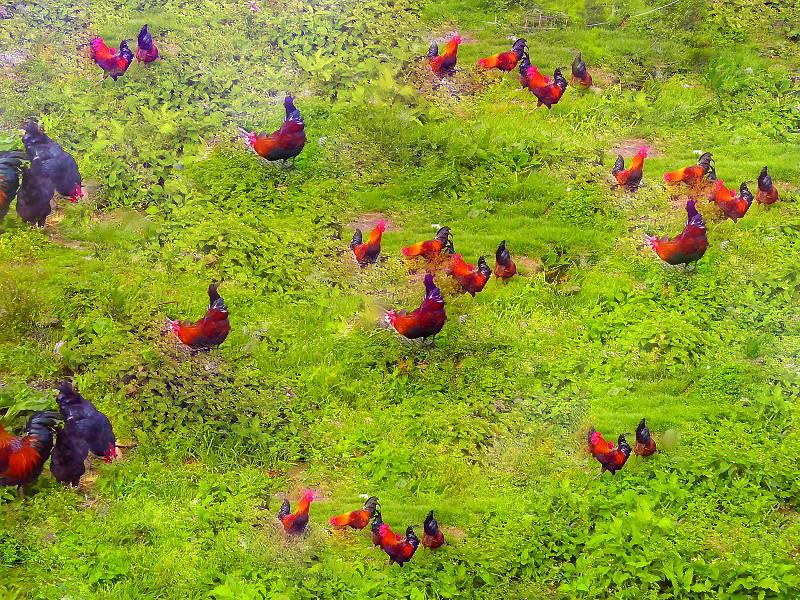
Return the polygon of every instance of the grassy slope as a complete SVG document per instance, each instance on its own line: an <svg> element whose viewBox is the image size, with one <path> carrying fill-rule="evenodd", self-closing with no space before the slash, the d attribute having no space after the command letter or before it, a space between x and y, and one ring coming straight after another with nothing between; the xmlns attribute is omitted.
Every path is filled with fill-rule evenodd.
<svg viewBox="0 0 800 600"><path fill-rule="evenodd" d="M309 5L290 1L253 15L243 2L95 2L76 10L61 2L35 2L0 25L0 39L24 50L26 62L0 81L8 135L27 114L44 114L48 130L77 154L94 194L40 233L9 217L0 236L0 378L0 400L22 403L67 373L113 418L121 438L138 443L122 462L103 467L77 494L44 477L24 503L1 496L0 591L6 597L310 598L361 597L745 596L796 597L800 592L798 553L798 270L800 254L798 115L788 76L800 67L792 11L741 2L680 9L618 29L584 29L604 7L569 4L573 26L562 31L522 32L524 9L475 3L370 2ZM433 350L406 343L374 325L380 307L414 305L421 295L398 257L402 244L430 235L432 222L451 225L459 251L469 258L492 253L500 240L547 271L488 288L475 299L447 293L448 323ZM693 275L663 267L641 243L644 234L679 231L683 209L660 185L660 172L692 161L695 148L714 150L720 175L738 184L767 164L788 200L769 212L756 207L741 223L720 222L703 203L712 246ZM506 35L525 34L540 67L566 66L577 49L601 72L622 79L597 93L571 91L555 109L531 114L531 98L516 89L516 78L472 73L475 58L507 45ZM387 521L401 528L434 508L452 543L438 553L421 552L405 569L390 568L361 534L329 534L322 525L328 516L358 504L358 493L379 494ZM94 31L116 41L146 22L159 33L166 60L147 69L136 66L118 83L98 83L97 71L71 49ZM293 171L262 164L235 141L237 125L268 129L279 120L281 93L296 91L311 141ZM165 319L202 314L206 282L222 278L235 329L220 351L190 358L163 332ZM632 430L643 415L665 450L649 462L633 460L619 475L592 481L598 466L584 454L582 437L590 423L609 433ZM449 89L434 90L414 57L423 54L429 35L457 27L470 35L460 54L463 70ZM647 162L647 185L634 197L608 190L611 149L629 138L646 138L659 154ZM359 273L347 255L348 223L367 212L383 212L393 225L384 242L387 263ZM279 499L306 487L321 491L307 538L286 542L274 519ZM633 1L618 10L636 13L648 7Z"/></svg>

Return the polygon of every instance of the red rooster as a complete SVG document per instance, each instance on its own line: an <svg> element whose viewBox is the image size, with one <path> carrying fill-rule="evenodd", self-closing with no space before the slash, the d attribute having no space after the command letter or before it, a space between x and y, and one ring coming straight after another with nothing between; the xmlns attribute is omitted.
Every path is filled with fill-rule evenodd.
<svg viewBox="0 0 800 600"><path fill-rule="evenodd" d="M426 517L423 525L424 529L424 533L422 541L423 546L430 549L435 549L441 547L445 542L444 536L440 529L437 521L434 516L433 511L430 511Z"/></svg>
<svg viewBox="0 0 800 600"><path fill-rule="evenodd" d="M757 202L766 206L767 207L773 204L779 200L778 192L774 185L771 177L768 173L768 168L765 166L762 170L758 178L758 192L756 198ZM2 212L0 212L0 219L2 219Z"/></svg>
<svg viewBox="0 0 800 600"><path fill-rule="evenodd" d="M11 203L16 197L20 182L20 173L22 162L27 158L25 154L21 152L11 151L4 151L0 153L0 222L2 222L10 207Z"/></svg>
<svg viewBox="0 0 800 600"><path fill-rule="evenodd" d="M436 258L441 254L442 250L446 248L451 238L451 232L449 227L441 227L433 240L428 240L416 243L408 247L402 248L402 252L405 256L413 258L421 256L429 260Z"/></svg>
<svg viewBox="0 0 800 600"><path fill-rule="evenodd" d="M664 174L664 181L671 184L683 183L693 188L703 182L707 175L713 178L714 170L713 164L714 162L711 152L706 152L701 155L698 160L696 165L682 168Z"/></svg>
<svg viewBox="0 0 800 600"><path fill-rule="evenodd" d="M109 76L115 81L125 73L133 60L134 56L132 52L129 48L126 39L120 42L119 50L114 50L108 47L101 37L95 37L90 42L91 58L104 72L103 79Z"/></svg>
<svg viewBox="0 0 800 600"><path fill-rule="evenodd" d="M496 252L496 261L494 273L496 277L501 279L505 282L517 273L517 269L515 264L511 257L510 253L506 247L506 243L504 239L499 246Z"/></svg>
<svg viewBox="0 0 800 600"><path fill-rule="evenodd" d="M465 262L460 254L454 254L447 272L452 275L465 291L474 297L476 293L481 292L489 280L492 272L483 256L479 257L477 266Z"/></svg>
<svg viewBox="0 0 800 600"><path fill-rule="evenodd" d="M31 416L28 422L25 436L20 438L8 432L0 424L0 486L17 486L19 496L24 497L23 486L36 480L40 475L53 447L54 429L58 420L56 412L38 412Z"/></svg>
<svg viewBox="0 0 800 600"><path fill-rule="evenodd" d="M159 52L148 29L148 26L145 24L140 31L138 37L138 44L136 54L137 61L148 64L158 59L159 55Z"/></svg>
<svg viewBox="0 0 800 600"><path fill-rule="evenodd" d="M738 194L733 190L726 188L723 181L715 179L713 188L709 195L709 200L713 201L722 211L726 216L735 222L746 214L752 203L754 198L746 183L742 183Z"/></svg>
<svg viewBox="0 0 800 600"><path fill-rule="evenodd" d="M446 320L445 304L439 288L435 286L432 274L427 273L424 280L426 292L420 307L409 313L404 310L398 311L390 310L386 314L389 324L400 334L409 339L427 338L433 337L440 332Z"/></svg>
<svg viewBox="0 0 800 600"><path fill-rule="evenodd" d="M188 321L171 321L173 331L184 344L192 348L206 348L222 344L227 337L231 329L228 315L228 311L223 299L218 295L218 284L211 284L208 289L209 301L209 307L204 317L195 323Z"/></svg>
<svg viewBox="0 0 800 600"><path fill-rule="evenodd" d="M353 529L361 529L365 528L376 513L379 502L377 497L370 497L365 502L362 509L335 516L330 518L330 524L335 528L340 528L349 527Z"/></svg>
<svg viewBox="0 0 800 600"><path fill-rule="evenodd" d="M604 440L601 433L592 428L588 432L587 438L589 451L592 455L601 465L601 474L607 470L613 475L624 466L631 452L631 447L627 442L623 433L619 435L618 442L616 447L610 442Z"/></svg>
<svg viewBox="0 0 800 600"><path fill-rule="evenodd" d="M270 161L293 159L300 154L306 144L306 136L304 122L300 112L295 106L291 96L286 96L284 100L285 114L285 119L280 129L270 134L264 132L258 133L241 130L242 136L254 151L260 156Z"/></svg>
<svg viewBox="0 0 800 600"><path fill-rule="evenodd" d="M407 562L411 559L419 546L420 540L415 534L412 525L407 528L405 536L401 538L392 532L388 525L384 524L379 527L380 543L380 547L389 557L389 564L396 563L402 567Z"/></svg>
<svg viewBox="0 0 800 600"><path fill-rule="evenodd" d="M496 69L506 72L512 71L516 66L525 53L526 43L525 39L521 38L515 41L510 51L500 53L484 58L478 60L478 65L485 69Z"/></svg>
<svg viewBox="0 0 800 600"><path fill-rule="evenodd" d="M643 167L644 161L648 154L648 148L642 145L632 160L628 169L624 169L624 158L619 154L616 160L612 172L619 186L624 186L630 191L636 191L640 185L643 175Z"/></svg>
<svg viewBox="0 0 800 600"><path fill-rule="evenodd" d="M583 60L580 52L574 59L571 67L572 75L570 82L572 86L576 80L583 86L587 88L591 87L593 82L592 76L588 72L586 64Z"/></svg>
<svg viewBox="0 0 800 600"><path fill-rule="evenodd" d="M636 443L634 447L634 453L639 456L644 457L648 457L655 453L657 449L655 442L652 437L649 428L646 426L645 419L642 419L636 429Z"/></svg>
<svg viewBox="0 0 800 600"><path fill-rule="evenodd" d="M560 68L556 68L552 80L548 77L544 76L538 71L538 67L532 66L527 54L520 63L520 79L523 87L528 89L537 99L537 109L543 105L550 109L555 104L559 102L568 85L566 80L563 76Z"/></svg>
<svg viewBox="0 0 800 600"><path fill-rule="evenodd" d="M309 515L310 505L314 499L314 494L310 491L306 491L299 502L294 513L291 513L291 509L289 500L285 499L278 514L278 518L285 530L289 534L301 534L305 531L309 521Z"/></svg>
<svg viewBox="0 0 800 600"><path fill-rule="evenodd" d="M456 68L458 47L462 42L462 38L456 33L448 42L445 46L444 50L440 55L437 41L432 42L428 54L428 59L431 70L438 75L442 76L450 73Z"/></svg>
<svg viewBox="0 0 800 600"><path fill-rule="evenodd" d="M695 200L688 200L686 207L688 221L682 233L670 240L666 236L659 238L652 236L646 237L646 241L661 259L672 265L687 264L698 261L704 254L708 247L708 241L706 229L702 216L696 209L696 204Z"/></svg>
<svg viewBox="0 0 800 600"><path fill-rule="evenodd" d="M380 252L382 235L386 228L385 221L381 220L370 234L366 243L363 242L361 229L356 229L350 245L356 259L360 266L365 267L369 264L377 262Z"/></svg>

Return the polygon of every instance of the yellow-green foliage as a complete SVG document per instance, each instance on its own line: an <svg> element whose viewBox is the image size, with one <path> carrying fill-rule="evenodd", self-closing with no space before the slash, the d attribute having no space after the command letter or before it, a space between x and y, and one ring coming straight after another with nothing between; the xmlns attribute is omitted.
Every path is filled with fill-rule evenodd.
<svg viewBox="0 0 800 600"><path fill-rule="evenodd" d="M18 147L20 121L37 114L48 132L76 156L91 193L88 200L56 212L44 231L30 229L11 213L0 227L0 403L6 425L18 429L30 411L53 406L51 386L67 376L110 417L126 450L122 461L94 467L80 491L64 488L45 474L20 502L9 489L0 490L0 595L4 598L195 598L232 599L405 598L800 598L800 405L798 301L800 297L800 145L798 9L789 2L682 2L641 17L664 2L647 0L530 3L513 0L350 1L36 0L7 6L11 19L0 20L0 146ZM505 239L524 276L464 297L442 276L449 318L433 349L409 343L377 325L383 309L415 307L423 289L400 258L401 246L432 236L436 224L451 226L457 249L472 263ZM710 248L695 270L664 266L643 243L644 235L675 235L685 223L684 202L663 187L661 173L696 161L696 150L713 150L719 175L736 188L768 165L783 200L769 211L755 205L739 223L721 220L709 202L697 203L708 224ZM327 532L327 518L361 504L360 494L379 495L385 519L399 532L434 509L449 543L437 552L420 551L405 568L391 567L363 532ZM509 35L527 37L533 62L548 74L582 51L599 89L570 89L552 111L538 110L513 74L478 72L476 59L510 47ZM238 138L238 128L273 131L283 118L283 94L292 92L307 124L308 144L292 169L259 161ZM147 22L164 59L107 82L77 46L99 33L111 44L134 36ZM221 349L193 355L178 346L166 320L202 316L211 280L220 281L234 329ZM611 438L633 429L644 416L662 451L647 460L632 458L621 472L594 479L600 467L585 451L585 432L592 424ZM643 143L651 147L643 186L635 196L612 189L609 174L618 147ZM386 261L361 271L347 248L354 222L372 223L383 215L391 224L382 244ZM308 536L287 542L274 517L284 495L295 500L304 487L318 491ZM456 29L464 35L456 78L436 85L422 60L431 38L442 40ZM555 29L537 30L539 10L558 15Z"/></svg>

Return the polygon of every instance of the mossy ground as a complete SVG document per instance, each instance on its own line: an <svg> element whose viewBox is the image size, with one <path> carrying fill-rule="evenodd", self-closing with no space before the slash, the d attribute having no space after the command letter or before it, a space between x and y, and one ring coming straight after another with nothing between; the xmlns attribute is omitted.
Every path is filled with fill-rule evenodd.
<svg viewBox="0 0 800 600"><path fill-rule="evenodd" d="M0 595L12 598L540 598L573 597L660 598L800 597L800 413L798 407L800 209L798 9L789 3L685 2L645 17L630 17L657 5L644 2L497 3L389 0L297 2L98 0L87 3L36 0L12 7L0 26L4 147L17 147L20 121L37 114L49 133L77 156L91 192L88 200L55 213L44 230L33 230L10 214L0 229L0 403L20 408L51 404L51 384L68 375L108 415L129 449L117 463L97 466L76 492L43 476L23 502L3 491L0 524ZM449 319L433 350L405 341L376 325L383 308L418 304L422 286L401 259L400 246L432 235L434 223L451 226L458 251L473 261L504 239L527 273L503 286L493 281L475 298L458 294L443 278ZM694 271L662 265L643 243L644 234L676 234L684 221L683 203L660 183L663 171L694 162L697 150L713 150L720 176L736 186L769 165L783 200L769 212L755 205L739 223L721 220L703 200L711 246ZM438 552L421 551L405 568L390 567L362 532L328 532L327 517L358 505L364 493L379 495L386 520L401 529L434 509L450 543ZM570 88L553 111L538 110L512 75L477 72L475 59L506 48L512 35L527 37L533 61L549 73L581 51L600 85L586 92ZM270 130L280 122L283 93L295 93L310 139L293 170L263 163L237 141L237 126ZM117 82L106 81L76 46L98 33L114 43L135 33L148 22L165 59L147 68L136 64ZM166 319L201 316L210 280L220 280L234 327L220 350L191 356L165 329ZM591 424L611 436L631 431L644 416L663 451L648 461L632 459L619 474L593 480L599 466L584 452L584 433ZM347 247L352 225L366 216L386 216L385 262L363 271L355 267ZM611 190L609 172L617 150L641 141L654 148L637 195ZM308 536L287 541L274 518L281 498L306 488L319 491ZM421 61L431 36L464 33L457 77L435 86ZM535 8L564 15L567 25L540 31Z"/></svg>

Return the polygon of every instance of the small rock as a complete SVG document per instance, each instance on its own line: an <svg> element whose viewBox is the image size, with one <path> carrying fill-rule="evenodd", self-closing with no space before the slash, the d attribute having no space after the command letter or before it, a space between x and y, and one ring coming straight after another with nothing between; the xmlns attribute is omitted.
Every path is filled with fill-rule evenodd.
<svg viewBox="0 0 800 600"><path fill-rule="evenodd" d="M729 240L725 240L721 242L720 243L720 247L722 250L726 250L730 244L730 242Z"/></svg>

